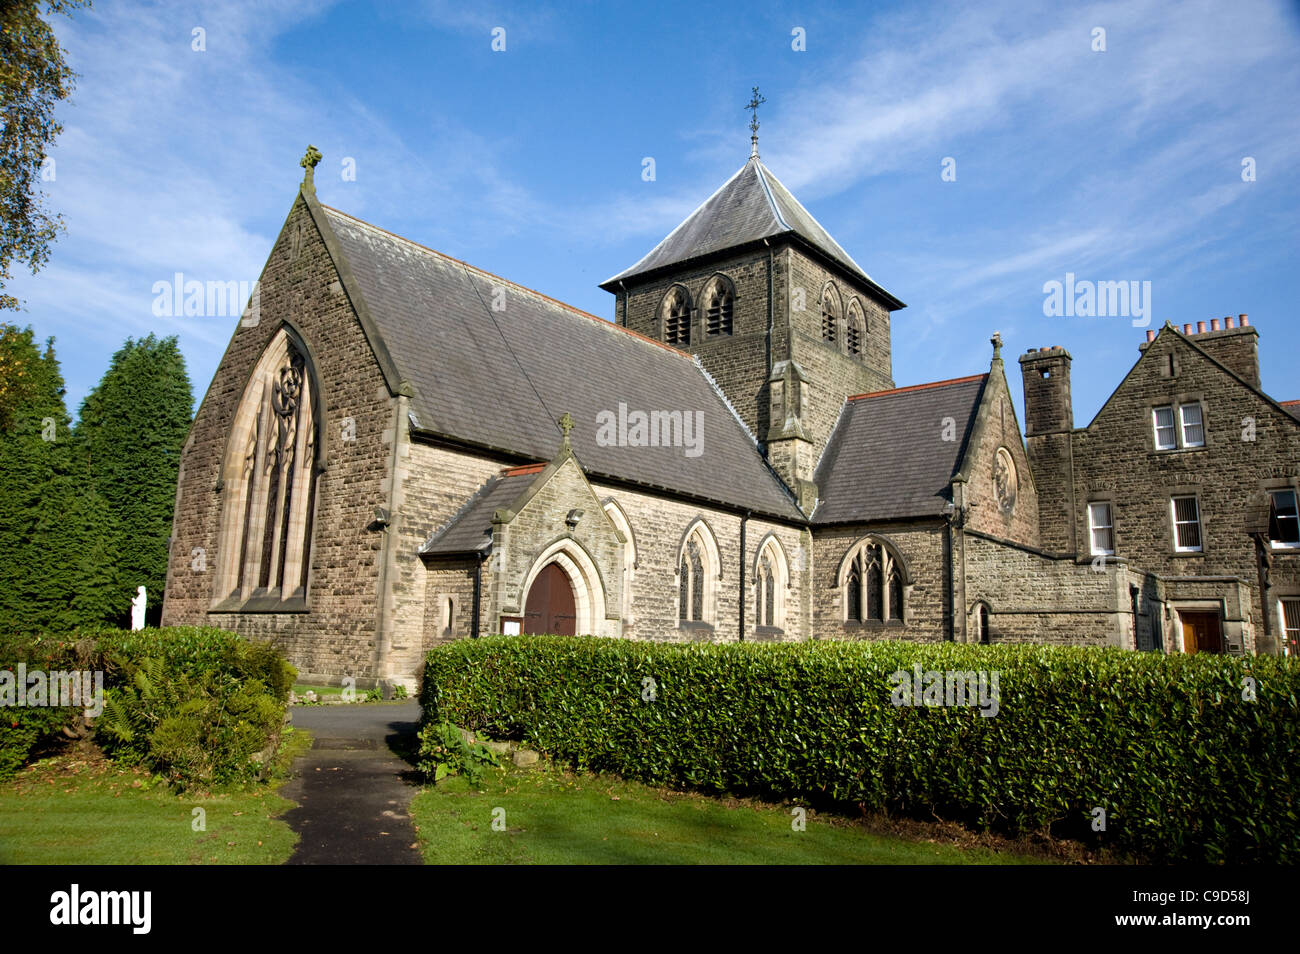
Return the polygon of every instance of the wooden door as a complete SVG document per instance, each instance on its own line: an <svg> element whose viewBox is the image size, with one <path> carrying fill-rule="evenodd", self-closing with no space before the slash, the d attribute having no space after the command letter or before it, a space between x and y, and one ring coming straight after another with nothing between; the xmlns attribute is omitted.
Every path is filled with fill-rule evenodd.
<svg viewBox="0 0 1300 954"><path fill-rule="evenodd" d="M576 605L573 591L567 576L557 564L551 562L537 576L530 587L526 601L523 631L527 634L547 634L574 635L576 631Z"/></svg>
<svg viewBox="0 0 1300 954"><path fill-rule="evenodd" d="M1184 649L1185 653L1212 653L1219 654L1223 652L1222 631L1219 614L1215 612L1180 612L1179 617L1182 625Z"/></svg>

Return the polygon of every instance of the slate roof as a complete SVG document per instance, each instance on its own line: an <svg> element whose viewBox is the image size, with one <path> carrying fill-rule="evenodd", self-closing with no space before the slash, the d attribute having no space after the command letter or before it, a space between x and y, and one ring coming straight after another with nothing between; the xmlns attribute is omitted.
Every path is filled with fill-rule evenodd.
<svg viewBox="0 0 1300 954"><path fill-rule="evenodd" d="M1300 420L1300 400L1287 400L1278 402L1281 407L1294 417Z"/></svg>
<svg viewBox="0 0 1300 954"><path fill-rule="evenodd" d="M815 473L822 499L811 517L814 524L938 516L949 498L944 493L962 462L988 374L865 394L849 398ZM942 440L943 418L952 417L956 423L956 441Z"/></svg>
<svg viewBox="0 0 1300 954"><path fill-rule="evenodd" d="M763 239L791 235L796 236L870 285L898 309L904 304L879 287L756 156L751 158L746 164L661 242L637 263L602 283L601 287L612 291L622 281Z"/></svg>
<svg viewBox="0 0 1300 954"><path fill-rule="evenodd" d="M556 422L566 411L577 421L571 437L573 449L589 476L612 478L781 518L802 519L788 491L769 468L754 439L693 357L329 208L321 207L369 315L401 378L414 387L411 405L415 430L533 460L551 460L560 445L561 432ZM597 416L605 410L617 414L621 403L629 410L701 412L701 454L690 458L683 447L602 446L597 440ZM491 310L495 300L504 301L504 311Z"/></svg>
<svg viewBox="0 0 1300 954"><path fill-rule="evenodd" d="M492 519L496 510L509 508L524 492L536 478L542 466L505 470L488 481L447 524L435 531L420 549L420 553L436 555L462 554L484 550L490 545Z"/></svg>

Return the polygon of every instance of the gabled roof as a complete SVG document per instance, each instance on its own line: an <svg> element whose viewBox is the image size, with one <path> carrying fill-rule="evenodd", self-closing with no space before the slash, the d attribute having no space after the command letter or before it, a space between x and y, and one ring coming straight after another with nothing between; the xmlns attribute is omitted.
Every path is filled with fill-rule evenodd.
<svg viewBox="0 0 1300 954"><path fill-rule="evenodd" d="M1300 402L1279 402L1264 391L1261 387L1247 380L1223 363L1195 340L1196 336L1185 334L1167 320L1157 332L1154 340L1141 343L1139 357L1097 411L1091 421L1083 428L1075 428L1075 432L1090 430L1094 427L1116 398L1124 389L1143 361L1151 352L1151 346L1162 339L1166 332L1171 333L1174 341L1180 341L1219 370L1267 404L1287 415L1291 419L1300 422L1300 414L1295 407L1287 407L1288 403L1295 404Z"/></svg>
<svg viewBox="0 0 1300 954"><path fill-rule="evenodd" d="M1300 419L1300 400L1288 400L1278 402L1280 406L1294 417Z"/></svg>
<svg viewBox="0 0 1300 954"><path fill-rule="evenodd" d="M540 464L526 467L508 469L490 479L444 526L435 531L419 551L423 554L444 556L485 551L492 542L491 532L493 516L497 510L510 508L527 490L544 466Z"/></svg>
<svg viewBox="0 0 1300 954"><path fill-rule="evenodd" d="M640 261L601 284L602 288L613 291L620 282L751 243L780 236L796 237L865 282L895 309L906 307L876 283L865 272L763 164L755 155L707 200Z"/></svg>
<svg viewBox="0 0 1300 954"><path fill-rule="evenodd" d="M815 478L821 498L811 522L821 524L938 516L950 498L946 494L963 458L989 374L977 375L849 397L818 467ZM952 440L945 440L945 418L953 418Z"/></svg>
<svg viewBox="0 0 1300 954"><path fill-rule="evenodd" d="M377 350L389 354L398 378L411 389L412 431L525 459L549 461L562 436L557 421L567 411L576 421L571 443L588 474L795 521L801 517L789 493L764 460L755 440L693 357L327 207L307 201L347 276L346 286ZM598 420L601 413L618 414L621 406L629 411L690 413L702 420L700 454L688 456L684 447L645 447L598 441Z"/></svg>

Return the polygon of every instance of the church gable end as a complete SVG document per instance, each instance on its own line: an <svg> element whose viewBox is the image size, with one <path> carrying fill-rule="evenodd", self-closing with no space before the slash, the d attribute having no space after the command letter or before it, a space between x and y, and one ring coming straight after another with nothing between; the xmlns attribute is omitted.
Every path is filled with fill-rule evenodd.
<svg viewBox="0 0 1300 954"><path fill-rule="evenodd" d="M377 599L382 534L374 529L375 507L389 507L388 478L393 455L393 369L382 346L365 327L347 291L347 266L332 255L316 201L306 185L296 200L264 266L253 303L236 328L193 423L183 452L163 624L216 625L275 640L305 673L348 673L362 679L375 678ZM297 385L310 399L291 422L277 413L286 409L289 391ZM232 551L252 545L265 549L257 560Z"/></svg>

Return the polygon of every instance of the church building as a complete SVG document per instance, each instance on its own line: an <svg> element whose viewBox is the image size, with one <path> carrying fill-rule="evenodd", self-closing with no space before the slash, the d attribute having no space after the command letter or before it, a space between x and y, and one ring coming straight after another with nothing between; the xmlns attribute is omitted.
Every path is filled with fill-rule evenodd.
<svg viewBox="0 0 1300 954"><path fill-rule="evenodd" d="M1031 349L1019 357L1028 422L1021 434L996 333L988 361L945 380L898 386L892 373L891 328L904 303L871 278L762 163L756 142L745 165L645 257L601 285L615 297L613 322L591 315L319 203L311 176L321 154L309 148L303 183L191 427L180 470L162 623L215 625L278 644L307 681L412 684L431 646L486 634L547 632L669 641L781 641L857 639L1075 644L1170 652L1294 652L1300 635L1300 410L1261 391L1255 330L1245 317L1208 329L1162 327L1091 424L1076 429L1070 401L1070 355L1061 348Z"/></svg>

